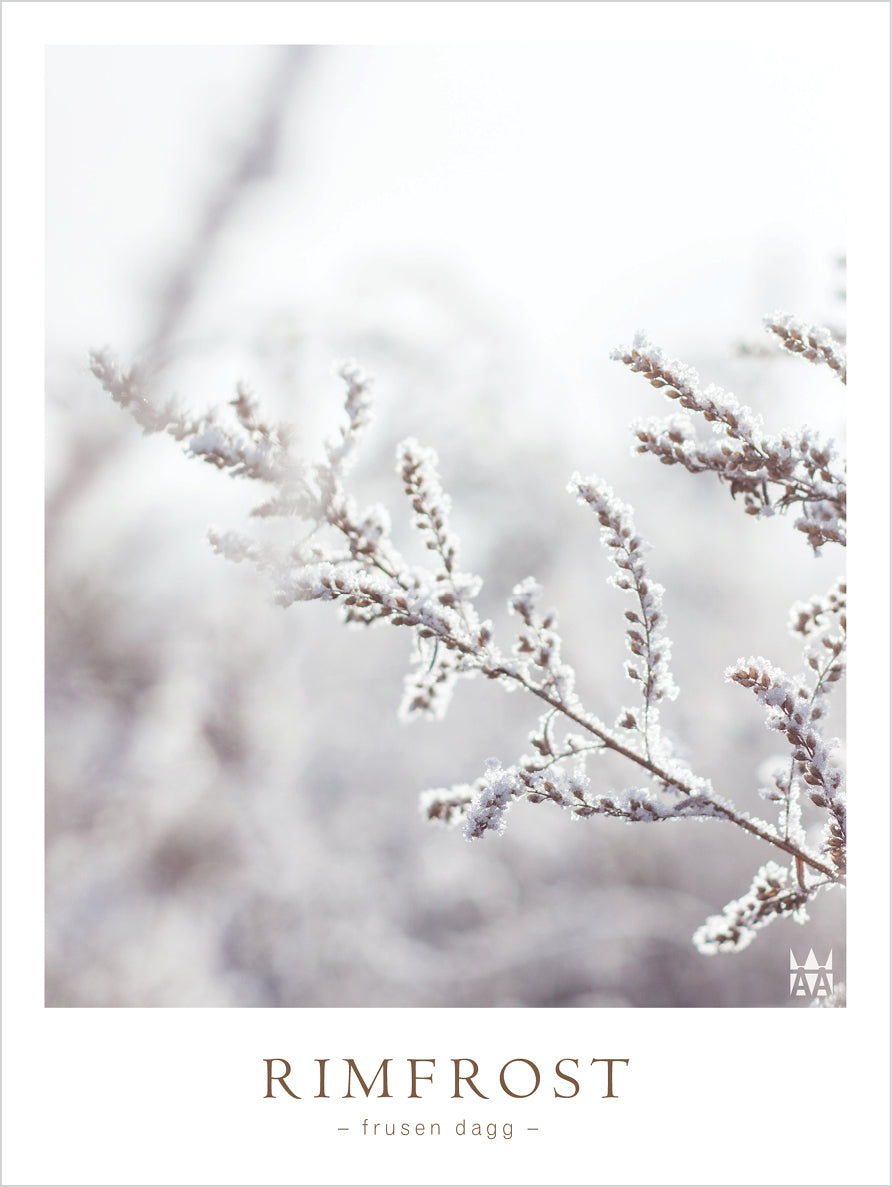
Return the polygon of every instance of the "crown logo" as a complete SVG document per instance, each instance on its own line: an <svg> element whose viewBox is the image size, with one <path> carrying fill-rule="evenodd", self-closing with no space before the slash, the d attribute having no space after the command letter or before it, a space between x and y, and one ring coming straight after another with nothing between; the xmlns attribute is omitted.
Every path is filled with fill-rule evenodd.
<svg viewBox="0 0 892 1187"><path fill-rule="evenodd" d="M828 953L826 961L822 963L818 961L813 949L809 949L808 956L804 962L798 961L791 948L790 953L790 995L796 997L820 998L832 995L833 986L832 963L832 948Z"/></svg>

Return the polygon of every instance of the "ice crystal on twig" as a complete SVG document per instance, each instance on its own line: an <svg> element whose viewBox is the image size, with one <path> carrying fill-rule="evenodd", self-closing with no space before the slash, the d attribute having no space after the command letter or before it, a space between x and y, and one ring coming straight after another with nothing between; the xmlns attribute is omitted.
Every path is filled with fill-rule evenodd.
<svg viewBox="0 0 892 1187"><path fill-rule="evenodd" d="M617 571L610 579L615 588L635 594L636 609L624 611L628 625L625 632L626 645L633 658L626 665L626 673L629 679L640 686L643 702L640 717L625 709L620 723L623 728L638 730L642 736L648 757L658 729L658 703L664 699L674 699L678 693L669 669L671 643L665 632L666 623L662 610L663 587L649 577L644 559L648 546L635 532L630 508L618 499L609 487L595 479L584 480L576 473L571 479L568 490L577 495L579 502L592 508L601 527L601 542L608 551Z"/></svg>
<svg viewBox="0 0 892 1187"><path fill-rule="evenodd" d="M666 465L680 464L691 473L713 472L735 498L741 494L747 515L766 517L798 504L801 514L795 523L817 552L827 543L846 544L846 481L844 465L831 440L824 440L811 429L786 430L772 437L765 432L762 421L732 395L715 386L702 388L696 371L672 359L640 333L635 336L632 346L619 348L610 356L642 375L685 410L699 414L714 429L714 439L705 441L698 437L691 417L675 416L663 421L653 419L636 421L637 453L650 453Z"/></svg>
<svg viewBox="0 0 892 1187"><path fill-rule="evenodd" d="M765 328L777 337L785 350L800 357L817 364L825 364L833 370L842 383L846 385L846 351L842 344L835 339L827 329L807 324L796 319L790 314L777 312L764 319Z"/></svg>
<svg viewBox="0 0 892 1187"><path fill-rule="evenodd" d="M803 909L809 897L805 890L788 887L788 871L772 861L759 869L748 892L740 898L727 904L721 915L709 917L694 935L694 943L702 953L738 952L747 947L755 937L756 931L766 926L779 916L786 915L801 923L806 919Z"/></svg>

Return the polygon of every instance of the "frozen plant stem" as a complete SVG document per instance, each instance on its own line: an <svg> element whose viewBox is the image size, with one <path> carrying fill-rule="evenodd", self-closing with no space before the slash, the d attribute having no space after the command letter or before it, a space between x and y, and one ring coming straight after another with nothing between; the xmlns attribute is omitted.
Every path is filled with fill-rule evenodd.
<svg viewBox="0 0 892 1187"><path fill-rule="evenodd" d="M232 561L250 561L273 582L277 603L336 601L347 624L407 626L413 637L413 657L399 716L442 718L458 680L478 675L530 693L545 709L528 737L534 752L507 766L492 758L476 782L424 792L420 807L429 820L460 826L469 841L504 829L507 812L517 800L552 803L578 819L602 814L636 824L685 819L724 819L790 858L788 869L770 861L758 870L749 890L700 927L693 939L702 952L739 951L772 919L786 915L801 923L813 895L845 880L846 795L835 740L824 735L829 693L845 671L845 584L841 580L824 596L794 607L791 629L805 641L805 659L812 676L790 677L762 658L738 659L725 678L753 692L764 707L767 727L781 734L790 748L761 796L778 807L777 826L738 810L681 761L660 724L660 704L678 695L669 667L671 648L662 607L663 590L648 573L646 542L635 532L631 511L601 480L573 475L567 490L598 519L602 543L613 564L611 584L634 599L625 613L626 675L637 691L639 704L621 709L612 728L585 708L575 690L575 671L563 658L556 611L540 609L542 590L531 576L514 587L507 605L519 624L510 653L502 652L475 607L482 580L460 569L458 541L449 524L450 500L441 486L435 453L410 437L397 449L397 472L431 562L428 568L408 564L391 540L389 515L382 506L360 507L344 485L371 412L370 382L353 363L340 368L347 389L344 423L315 463L293 456L287 426L266 424L249 389L240 386L228 416L215 410L198 419L153 399L137 367L123 373L107 352L92 355L91 368L107 392L149 432L165 431L184 444L188 454L232 475L265 483L273 493L252 515L298 518L310 527L290 546L232 533L210 535L214 549ZM799 506L796 525L815 550L845 543L845 466L832 444L808 428L768 435L756 414L716 387L703 389L694 370L668 358L641 334L613 356L644 376L689 415L636 425L637 450L694 473L711 472L758 518ZM775 313L765 326L790 353L827 366L845 383L845 353L827 332ZM647 785L596 793L584 765L588 759L608 751L627 759ZM825 827L820 845L811 844L801 823L804 798L824 814ZM712 426L713 439L699 439L691 413Z"/></svg>
<svg viewBox="0 0 892 1187"><path fill-rule="evenodd" d="M717 800L705 796L699 791L642 756L629 749L608 735L602 732L581 716L557 702L546 692L529 684L515 673L503 668L497 668L485 674L518 681L521 686L597 738L603 748L613 751L641 767L671 790L689 796L707 808L712 809L712 814L723 818L792 856L798 861L823 874L832 881L837 881L837 875L833 870L783 837L772 834Z"/></svg>

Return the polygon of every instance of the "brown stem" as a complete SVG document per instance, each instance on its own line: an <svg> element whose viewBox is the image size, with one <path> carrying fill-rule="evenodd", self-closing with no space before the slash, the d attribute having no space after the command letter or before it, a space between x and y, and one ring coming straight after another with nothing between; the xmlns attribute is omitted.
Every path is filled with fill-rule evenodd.
<svg viewBox="0 0 892 1187"><path fill-rule="evenodd" d="M646 770L669 787L690 795L700 797L720 815L766 842L773 845L836 882L840 881L838 875L827 866L804 852L787 840L770 834L750 820L740 815L732 809L719 803L670 775L654 763L622 745L565 706L556 701L543 690L538 689L516 674L504 668L498 668L493 673L517 680L522 686L598 738L605 747L623 756ZM467 648L468 653L474 649Z"/></svg>
<svg viewBox="0 0 892 1187"><path fill-rule="evenodd" d="M493 677L503 676L518 682L521 686L597 738L607 748L621 755L644 769L667 786L685 794L699 797L721 816L821 873L834 882L840 882L838 874L788 841L765 831L753 822L675 778L652 761L637 754L603 732L555 698L544 689L535 686L513 671L502 667L482 668L483 674ZM479 659L479 648L450 636L449 642L453 648ZM369 560L390 577L395 576L378 556L372 555ZM338 527L349 536L350 532L346 525L339 523Z"/></svg>

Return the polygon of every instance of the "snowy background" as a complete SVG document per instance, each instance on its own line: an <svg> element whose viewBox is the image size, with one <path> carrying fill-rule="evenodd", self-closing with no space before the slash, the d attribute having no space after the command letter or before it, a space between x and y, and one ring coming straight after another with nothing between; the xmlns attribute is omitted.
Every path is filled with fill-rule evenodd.
<svg viewBox="0 0 892 1187"><path fill-rule="evenodd" d="M742 808L768 815L756 792L759 764L779 750L754 699L721 675L741 655L762 654L795 673L801 656L785 628L790 604L827 589L842 567L838 550L818 559L784 519L753 523L715 482L630 456L630 420L669 410L656 391L607 356L642 326L657 343L762 412L770 430L807 421L841 439L845 405L833 375L775 351L761 329L761 316L778 308L842 328L843 184L813 145L842 139L841 111L818 61L790 45L723 54L695 40L668 64L657 47L588 49L156 48L53 49L47 52L47 612L46 655L47 1000L53 1006L680 1006L787 1005L789 949L832 951L838 979L845 958L843 896L819 897L806 927L776 922L741 955L706 958L689 941L704 918L747 890L754 870L774 854L728 825L682 821L650 828L600 820L574 824L548 805L515 807L505 836L472 845L421 820L417 791L476 778L490 754L514 762L538 709L490 684L462 683L445 723L402 725L396 720L410 640L396 631L347 632L329 606L274 607L260 577L212 555L207 528L241 528L255 493L186 458L170 439L144 438L86 370L91 347L156 360L159 387L199 411L230 399L244 378L272 413L292 421L309 454L337 421L343 392L331 366L351 356L376 376L377 416L353 485L403 515L394 446L409 434L437 448L466 568L484 575L483 609L500 621L510 588L532 573L561 612L565 652L591 709L610 721L633 692L623 676L623 598L609 587L596 525L564 491L570 472L599 473L634 507L664 599L680 697L664 714L694 768Z"/></svg>

